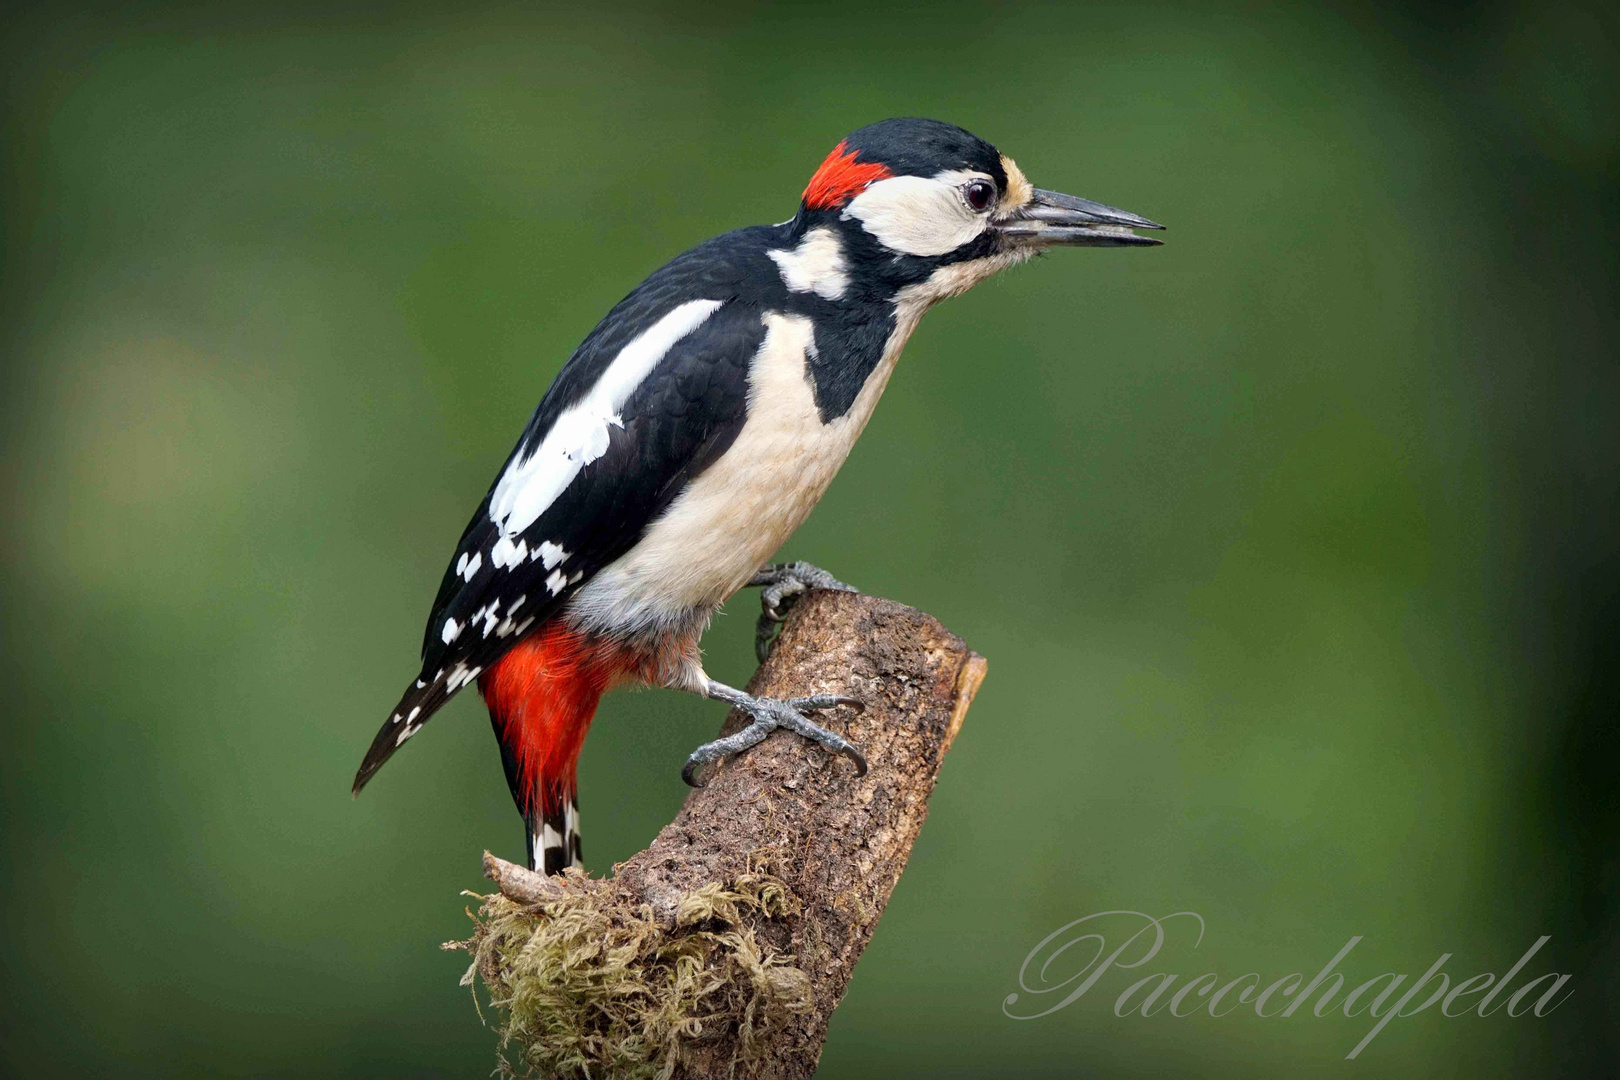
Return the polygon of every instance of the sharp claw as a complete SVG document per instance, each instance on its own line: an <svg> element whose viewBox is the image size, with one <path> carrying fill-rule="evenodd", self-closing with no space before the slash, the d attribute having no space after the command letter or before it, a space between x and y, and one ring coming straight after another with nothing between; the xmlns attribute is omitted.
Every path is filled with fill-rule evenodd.
<svg viewBox="0 0 1620 1080"><path fill-rule="evenodd" d="M775 625L763 614L756 623L755 645L756 657L760 663L764 663L768 657L774 637Z"/></svg>
<svg viewBox="0 0 1620 1080"><path fill-rule="evenodd" d="M856 778L864 777L868 771L868 764L863 754L853 746L846 746L839 751L851 759L857 768Z"/></svg>
<svg viewBox="0 0 1620 1080"><path fill-rule="evenodd" d="M703 764L694 758L689 758L681 770L681 778L689 787L700 788L704 787L706 782L699 782L696 776L696 770Z"/></svg>
<svg viewBox="0 0 1620 1080"><path fill-rule="evenodd" d="M762 663L767 659L774 630L769 624L780 624L786 621L789 612L802 595L816 588L857 591L824 571L807 563L794 562L781 564L764 564L749 581L749 586L762 588L761 599L762 610L756 631L756 657Z"/></svg>

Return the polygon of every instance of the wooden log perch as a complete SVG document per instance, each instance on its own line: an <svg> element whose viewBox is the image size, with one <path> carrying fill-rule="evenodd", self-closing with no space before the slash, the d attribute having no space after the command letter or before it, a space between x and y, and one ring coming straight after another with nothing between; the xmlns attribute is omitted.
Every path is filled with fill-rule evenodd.
<svg viewBox="0 0 1620 1080"><path fill-rule="evenodd" d="M484 899L473 939L453 945L473 951L474 964L502 1015L503 1068L510 1073L556 1076L742 1077L803 1078L815 1072L829 1023L910 855L942 762L986 671L986 662L931 616L891 601L858 594L817 590L800 599L748 690L777 699L832 692L865 701L863 714L845 707L818 717L864 750L870 772L857 778L854 764L783 730L719 766L647 848L619 865L606 880L574 872L550 879L485 853L484 870L500 891ZM721 730L729 734L747 721L734 710Z"/></svg>

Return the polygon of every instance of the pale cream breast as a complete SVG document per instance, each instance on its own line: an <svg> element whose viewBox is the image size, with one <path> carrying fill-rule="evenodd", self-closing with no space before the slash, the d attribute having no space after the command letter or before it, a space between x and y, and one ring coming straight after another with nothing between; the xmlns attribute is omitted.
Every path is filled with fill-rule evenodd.
<svg viewBox="0 0 1620 1080"><path fill-rule="evenodd" d="M677 498L631 551L601 571L581 589L570 606L570 617L588 628L634 634L699 610L707 614L740 589L806 518L827 489L872 414L915 319L905 319L849 411L824 424L816 407L807 358L814 341L810 319L769 312L764 318L768 331L751 368L747 421L731 446Z"/></svg>

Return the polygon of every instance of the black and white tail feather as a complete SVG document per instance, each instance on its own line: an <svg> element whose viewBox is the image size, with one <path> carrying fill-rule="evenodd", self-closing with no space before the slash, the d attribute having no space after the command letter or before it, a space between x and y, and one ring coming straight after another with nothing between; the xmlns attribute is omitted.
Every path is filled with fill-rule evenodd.
<svg viewBox="0 0 1620 1080"><path fill-rule="evenodd" d="M579 812L576 794L571 794L562 812L544 816L539 820L537 828L532 826L528 836L527 852L530 869L550 875L560 874L566 867L583 867Z"/></svg>

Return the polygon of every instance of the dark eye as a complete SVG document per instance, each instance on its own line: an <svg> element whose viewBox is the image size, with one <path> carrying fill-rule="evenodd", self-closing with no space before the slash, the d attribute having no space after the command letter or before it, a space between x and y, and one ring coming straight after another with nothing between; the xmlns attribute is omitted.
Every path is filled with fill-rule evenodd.
<svg viewBox="0 0 1620 1080"><path fill-rule="evenodd" d="M991 206L995 198L995 189L993 184L983 179L971 181L962 187L963 195L970 208L977 212L983 212Z"/></svg>

